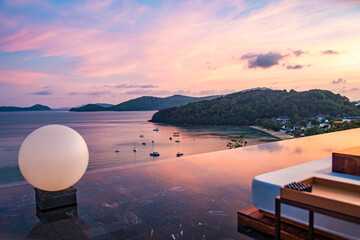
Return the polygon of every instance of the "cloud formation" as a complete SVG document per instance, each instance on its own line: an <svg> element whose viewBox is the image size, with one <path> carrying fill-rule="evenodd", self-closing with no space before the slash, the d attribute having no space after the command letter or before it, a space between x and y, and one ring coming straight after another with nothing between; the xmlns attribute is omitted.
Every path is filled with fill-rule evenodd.
<svg viewBox="0 0 360 240"><path fill-rule="evenodd" d="M255 54L249 53L242 56L241 59L244 59L248 61L248 68L258 68L256 67L265 68L263 69L269 68L275 65L278 65L280 60L284 58L285 56L278 53L268 52L270 53L262 54Z"/></svg>
<svg viewBox="0 0 360 240"><path fill-rule="evenodd" d="M41 91L36 92L32 93L27 93L33 95L38 95L42 96L51 95L53 94L51 90L43 90Z"/></svg>
<svg viewBox="0 0 360 240"><path fill-rule="evenodd" d="M211 63L213 62L207 61L205 64L207 69L210 71L216 70L218 66L217 66L213 64Z"/></svg>
<svg viewBox="0 0 360 240"><path fill-rule="evenodd" d="M143 89L138 89L136 90L126 91L125 94L132 95L138 95L155 96L172 95L173 93L173 92L168 90L152 91L147 90Z"/></svg>
<svg viewBox="0 0 360 240"><path fill-rule="evenodd" d="M294 56L295 55L297 57L298 57L308 52L303 51L299 49L300 50L296 50L292 52Z"/></svg>
<svg viewBox="0 0 360 240"><path fill-rule="evenodd" d="M175 1L140 1L108 0L100 1L92 0L80 1L8 0L0 5L0 82L18 86L10 91L0 89L4 105L11 96L17 98L18 103L36 103L37 96L23 93L35 92L45 85L51 85L57 92L47 99L52 106L74 105L85 102L88 96L99 96L99 101L110 102L120 102L134 97L138 91L131 97L131 90L149 90L149 94L183 91L198 93L212 90L223 91L230 89L240 90L262 86L270 87L275 80L279 89L295 88L301 90L316 88L327 88L333 76L345 76L354 80L353 87L360 87L360 83L355 81L358 77L359 64L354 60L359 54L358 40L360 36L360 25L353 22L360 22L360 10L356 1L330 1L325 4L318 1L288 1L284 0L256 1L217 0ZM296 69L302 74L289 75L289 71ZM233 60L231 56L239 56L242 64ZM311 71L299 70L306 68L307 64L313 65ZM77 93L68 98L69 92ZM100 95L100 91L112 93ZM341 55L341 59L333 59ZM357 97L355 93L349 96ZM265 68L267 75L263 74Z"/></svg>
<svg viewBox="0 0 360 240"><path fill-rule="evenodd" d="M342 78L338 78L340 79L334 80L330 83L334 84L337 84L346 83L347 80Z"/></svg>
<svg viewBox="0 0 360 240"><path fill-rule="evenodd" d="M329 55L335 55L339 54L339 52L334 50L325 50L327 51L323 51L322 54Z"/></svg>
<svg viewBox="0 0 360 240"><path fill-rule="evenodd" d="M121 84L113 85L109 85L105 84L107 85L103 85L103 87L115 88L120 89L138 88L148 89L149 88L158 88L158 86L157 85L149 84L142 85L134 84Z"/></svg>
<svg viewBox="0 0 360 240"><path fill-rule="evenodd" d="M286 68L290 70L301 69L305 66L303 65L297 64L295 65L287 65Z"/></svg>
<svg viewBox="0 0 360 240"><path fill-rule="evenodd" d="M79 95L96 96L105 95L112 93L108 91L97 91L95 92L70 92L68 95L72 96Z"/></svg>

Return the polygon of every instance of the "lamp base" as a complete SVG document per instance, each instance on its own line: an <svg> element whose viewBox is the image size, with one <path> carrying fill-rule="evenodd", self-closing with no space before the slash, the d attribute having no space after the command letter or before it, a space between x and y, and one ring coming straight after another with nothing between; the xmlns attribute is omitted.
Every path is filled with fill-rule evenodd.
<svg viewBox="0 0 360 240"><path fill-rule="evenodd" d="M71 205L75 205L77 204L76 193L77 190L73 187L69 187L69 188L59 191L53 191L55 192L41 190L34 187L35 191L36 205L41 211L54 209L62 207Z"/></svg>
<svg viewBox="0 0 360 240"><path fill-rule="evenodd" d="M78 217L77 209L77 205L71 205L67 206L61 207L55 209L47 210L44 211L40 210L38 206L36 206L36 215L39 219L41 223L46 224L47 224L55 222L62 220L66 220L72 218Z"/></svg>

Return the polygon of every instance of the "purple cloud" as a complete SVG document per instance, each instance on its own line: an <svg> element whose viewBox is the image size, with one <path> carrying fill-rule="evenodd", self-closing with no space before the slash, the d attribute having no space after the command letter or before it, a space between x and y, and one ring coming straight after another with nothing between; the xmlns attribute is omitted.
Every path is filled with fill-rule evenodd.
<svg viewBox="0 0 360 240"><path fill-rule="evenodd" d="M153 95L168 95L174 93L172 92L167 90L157 91L148 90L140 89L135 89L137 90L126 91L125 94L136 95L144 95L148 96Z"/></svg>
<svg viewBox="0 0 360 240"><path fill-rule="evenodd" d="M290 70L301 69L305 66L303 65L298 64L296 65L289 65L285 67Z"/></svg>
<svg viewBox="0 0 360 240"><path fill-rule="evenodd" d="M107 91L100 91L96 92L70 92L69 94L70 96L79 95L95 96L110 94L109 93L111 92Z"/></svg>
<svg viewBox="0 0 360 240"><path fill-rule="evenodd" d="M157 85L149 84L144 85L132 84L119 84L117 85L103 85L103 87L117 88L120 89L125 88L123 89L134 88L146 88L144 89L151 88L158 88L158 86Z"/></svg>
<svg viewBox="0 0 360 240"><path fill-rule="evenodd" d="M40 91L32 93L27 93L33 95L38 95L42 96L51 95L53 94L52 91L48 90L42 90L44 91Z"/></svg>
<svg viewBox="0 0 360 240"><path fill-rule="evenodd" d="M347 80L345 79L340 78L336 80L334 80L330 83L335 84L346 83Z"/></svg>
<svg viewBox="0 0 360 240"><path fill-rule="evenodd" d="M334 55L339 54L339 52L334 50L325 50L327 51L323 51L322 54L329 55Z"/></svg>
<svg viewBox="0 0 360 240"><path fill-rule="evenodd" d="M296 57L298 57L302 55L303 54L308 53L304 51L303 51L299 49L300 50L296 50L292 52Z"/></svg>
<svg viewBox="0 0 360 240"><path fill-rule="evenodd" d="M251 68L258 68L256 67L265 68L263 69L269 68L275 65L278 65L280 60L284 58L285 56L278 53L274 53L271 52L264 54L255 54L249 53L242 56L241 59L249 60L248 61L248 67Z"/></svg>

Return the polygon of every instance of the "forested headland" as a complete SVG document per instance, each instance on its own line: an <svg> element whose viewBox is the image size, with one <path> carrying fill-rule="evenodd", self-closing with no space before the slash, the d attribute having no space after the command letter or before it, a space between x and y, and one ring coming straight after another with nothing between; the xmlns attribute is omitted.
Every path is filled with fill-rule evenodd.
<svg viewBox="0 0 360 240"><path fill-rule="evenodd" d="M268 119L285 116L288 117L292 123L296 123L305 118L309 118L319 114L331 117L356 116L360 116L360 109L355 106L349 99L339 94L335 94L330 91L317 89L299 92L294 90L287 91L281 90L261 89L234 93L211 100L190 103L182 106L163 109L155 113L150 121L154 122L184 125L223 125L244 126L270 124L275 124ZM271 126L266 127L271 129Z"/></svg>

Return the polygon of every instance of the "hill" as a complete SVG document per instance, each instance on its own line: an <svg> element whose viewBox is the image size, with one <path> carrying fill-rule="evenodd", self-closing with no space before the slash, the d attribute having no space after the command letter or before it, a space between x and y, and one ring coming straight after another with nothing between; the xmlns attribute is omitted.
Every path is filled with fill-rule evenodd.
<svg viewBox="0 0 360 240"><path fill-rule="evenodd" d="M145 96L130 100L113 106L107 107L100 106L96 104L88 104L82 107L69 109L71 111L81 112L92 111L144 111L157 110L177 106L183 105L192 102L214 99L219 96L197 97L192 97L180 95L175 95L168 97L162 98L149 96Z"/></svg>
<svg viewBox="0 0 360 240"><path fill-rule="evenodd" d="M83 112L87 112L91 111L89 112L98 111L108 111L107 108L100 106L96 104L88 104L81 107L77 108L72 108L68 111Z"/></svg>
<svg viewBox="0 0 360 240"><path fill-rule="evenodd" d="M261 119L283 116L289 116L292 120L301 118L312 117L318 114L334 116L360 116L360 110L345 97L325 90L311 90L302 92L281 90L260 89L256 89L251 91L239 92L228 95L208 101L203 101L192 103L179 107L174 107L161 110L154 114L151 120L153 122L158 122L174 124L203 125L252 125Z"/></svg>
<svg viewBox="0 0 360 240"><path fill-rule="evenodd" d="M53 110L47 106L42 105L38 104L37 104L30 107L20 107L8 106L4 106L0 107L0 112L24 111L36 111Z"/></svg>

